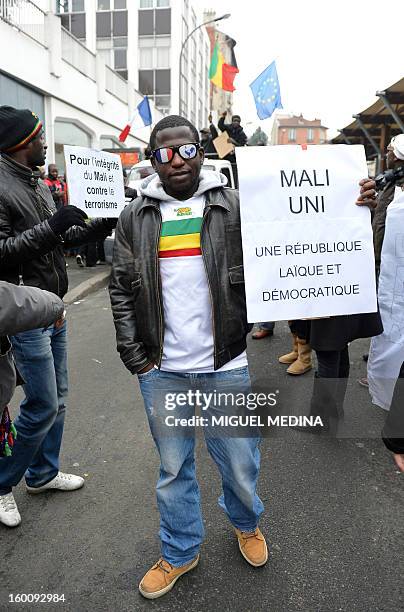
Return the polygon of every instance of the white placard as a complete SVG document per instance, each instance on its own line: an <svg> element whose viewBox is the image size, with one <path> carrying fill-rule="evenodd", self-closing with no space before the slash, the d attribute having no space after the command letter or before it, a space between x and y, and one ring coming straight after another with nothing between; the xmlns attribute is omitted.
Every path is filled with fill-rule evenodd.
<svg viewBox="0 0 404 612"><path fill-rule="evenodd" d="M69 202L84 211L91 218L101 217L106 218L114 218L119 216L125 205L122 164L119 155L82 147L65 145L64 150L69 198Z"/></svg>
<svg viewBox="0 0 404 612"><path fill-rule="evenodd" d="M259 147L237 147L236 152L239 177L242 233L248 322L286 320L370 312L377 310L372 230L369 208L354 205L360 190L358 182L368 174L364 150L361 145L310 145L305 148L295 145Z"/></svg>

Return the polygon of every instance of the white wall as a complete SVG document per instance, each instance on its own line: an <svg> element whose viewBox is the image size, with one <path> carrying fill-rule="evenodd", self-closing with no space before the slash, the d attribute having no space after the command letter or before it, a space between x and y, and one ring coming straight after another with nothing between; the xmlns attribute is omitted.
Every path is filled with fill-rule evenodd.
<svg viewBox="0 0 404 612"><path fill-rule="evenodd" d="M48 156L49 162L54 157L52 131L55 119L58 115L72 119L76 119L95 133L94 146L102 135L111 135L117 137L142 98L140 94L134 91L132 85L128 83L128 104L104 90L100 92L100 83L96 83L60 58L55 56L55 45L49 50L19 31L0 20L0 44L1 70L44 94L45 98L45 123L48 128ZM150 131L148 127L136 132L136 136L129 136L126 142L127 146L139 146L143 148L147 144ZM60 27L60 19L50 14L47 25L47 34L50 40L59 33L49 29ZM153 121L157 122L163 115L152 106ZM50 73L51 68L55 74Z"/></svg>

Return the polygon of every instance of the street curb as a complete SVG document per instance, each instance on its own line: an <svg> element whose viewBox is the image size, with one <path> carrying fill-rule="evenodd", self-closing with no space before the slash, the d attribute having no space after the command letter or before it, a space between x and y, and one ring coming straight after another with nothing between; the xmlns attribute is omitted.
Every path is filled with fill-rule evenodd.
<svg viewBox="0 0 404 612"><path fill-rule="evenodd" d="M70 291L65 295L63 300L65 304L69 305L81 299L103 287L107 285L110 277L111 272L111 268L109 265L108 268L103 270L92 277L84 281L78 285Z"/></svg>

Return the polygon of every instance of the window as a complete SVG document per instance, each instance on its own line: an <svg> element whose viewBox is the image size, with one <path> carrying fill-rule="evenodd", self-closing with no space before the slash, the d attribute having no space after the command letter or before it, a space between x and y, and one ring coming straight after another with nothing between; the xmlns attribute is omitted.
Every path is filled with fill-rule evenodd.
<svg viewBox="0 0 404 612"><path fill-rule="evenodd" d="M171 33L171 9L161 9L157 10L139 10L138 30L139 36L160 35L167 35Z"/></svg>
<svg viewBox="0 0 404 612"><path fill-rule="evenodd" d="M59 169L65 168L64 152L63 145L76 145L86 147L91 147L91 135L87 131L71 122L56 120L55 123L54 135L55 143L55 162Z"/></svg>
<svg viewBox="0 0 404 612"><path fill-rule="evenodd" d="M125 148L127 148L126 147L125 143L121 143L116 137L112 136L101 136L100 139L100 149L104 149Z"/></svg>
<svg viewBox="0 0 404 612"><path fill-rule="evenodd" d="M170 69L160 69L155 71L155 92L157 95L162 94L166 94L164 95L170 94Z"/></svg>
<svg viewBox="0 0 404 612"><path fill-rule="evenodd" d="M199 53L199 64L198 73L199 85L199 89L202 93L203 85L203 72L204 74L203 67L203 58L202 53Z"/></svg>
<svg viewBox="0 0 404 612"><path fill-rule="evenodd" d="M86 25L84 9L84 0L57 0L56 5L56 11L60 16L61 20L61 24L66 30L70 31L72 35L79 39L85 40L86 36Z"/></svg>
<svg viewBox="0 0 404 612"><path fill-rule="evenodd" d="M166 47L156 48L157 54L156 67L159 68L168 68L170 65L170 49Z"/></svg>
<svg viewBox="0 0 404 612"><path fill-rule="evenodd" d="M294 128L290 128L288 131L288 140L291 141L295 141L296 139L296 129Z"/></svg>
<svg viewBox="0 0 404 612"><path fill-rule="evenodd" d="M171 6L169 0L140 0L140 8L152 8L156 7L158 8L163 7L167 7Z"/></svg>
<svg viewBox="0 0 404 612"><path fill-rule="evenodd" d="M138 31L139 36L152 35L154 34L154 11L149 11L144 10L140 11L139 10Z"/></svg>
<svg viewBox="0 0 404 612"><path fill-rule="evenodd" d="M127 7L127 0L98 0L97 9L98 11L121 10L125 10Z"/></svg>
<svg viewBox="0 0 404 612"><path fill-rule="evenodd" d="M182 98L180 101L181 110L180 115L187 117L188 115L188 81L186 77L182 76L182 84L181 86Z"/></svg>
<svg viewBox="0 0 404 612"><path fill-rule="evenodd" d="M161 68L161 69L170 67L170 37L160 37L156 39L153 37L144 37L139 39L139 68L144 69Z"/></svg>
<svg viewBox="0 0 404 612"><path fill-rule="evenodd" d="M84 4L84 0L56 0L56 13L58 14L69 13L84 12L85 9Z"/></svg>
<svg viewBox="0 0 404 612"><path fill-rule="evenodd" d="M171 34L171 9L163 9L155 12L155 34L158 35Z"/></svg>
<svg viewBox="0 0 404 612"><path fill-rule="evenodd" d="M199 99L198 108L198 124L200 128L204 126L203 115L203 103L201 99Z"/></svg>
<svg viewBox="0 0 404 612"><path fill-rule="evenodd" d="M114 49L114 66L115 70L124 69L128 68L127 67L127 53L126 49Z"/></svg>
<svg viewBox="0 0 404 612"><path fill-rule="evenodd" d="M77 38L82 39L86 39L86 31L85 14L72 14L70 17L70 30L73 35Z"/></svg>
<svg viewBox="0 0 404 612"><path fill-rule="evenodd" d="M97 38L110 38L112 30L111 27L111 12L97 12L96 19L96 34Z"/></svg>
<svg viewBox="0 0 404 612"><path fill-rule="evenodd" d="M112 11L106 10L104 11L98 11L96 15L96 25L97 49L101 54L106 63L120 74L124 79L128 79L127 65L128 27L127 10L122 10ZM101 4L108 7L110 2ZM100 0L97 6L101 6ZM115 0L115 6L117 6L117 0Z"/></svg>
<svg viewBox="0 0 404 612"><path fill-rule="evenodd" d="M314 138L314 132L313 128L308 128L307 131L307 142L313 142Z"/></svg>
<svg viewBox="0 0 404 612"><path fill-rule="evenodd" d="M139 91L145 95L150 95L154 94L154 70L139 70Z"/></svg>
<svg viewBox="0 0 404 612"><path fill-rule="evenodd" d="M113 21L113 36L127 36L128 32L128 27L127 10L123 11L115 11L112 13Z"/></svg>
<svg viewBox="0 0 404 612"><path fill-rule="evenodd" d="M128 31L128 27L127 10L123 11L115 11L97 12L96 19L96 32L97 38L108 38L112 36L115 37L127 37Z"/></svg>
<svg viewBox="0 0 404 612"><path fill-rule="evenodd" d="M145 95L170 95L170 81L171 75L169 69L161 69L153 70L139 70L139 90Z"/></svg>
<svg viewBox="0 0 404 612"><path fill-rule="evenodd" d="M148 95L150 99L154 101L155 105L166 114L169 112L170 102L170 70L151 70L139 70L139 89L144 95Z"/></svg>
<svg viewBox="0 0 404 612"><path fill-rule="evenodd" d="M196 93L194 89L192 87L191 90L191 110L193 117L193 121L195 124L196 120Z"/></svg>
<svg viewBox="0 0 404 612"><path fill-rule="evenodd" d="M61 14L61 24L66 30L70 31L72 35L79 39L85 40L86 36L86 32L85 13L71 13L69 14Z"/></svg>
<svg viewBox="0 0 404 612"><path fill-rule="evenodd" d="M140 48L139 51L139 66L141 70L148 69L152 69L154 64L153 59L153 48Z"/></svg>

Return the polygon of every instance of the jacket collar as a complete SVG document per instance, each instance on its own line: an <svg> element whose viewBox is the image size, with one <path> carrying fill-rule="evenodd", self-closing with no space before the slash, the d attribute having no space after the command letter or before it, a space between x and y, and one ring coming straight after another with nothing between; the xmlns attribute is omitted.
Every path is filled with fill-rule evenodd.
<svg viewBox="0 0 404 612"><path fill-rule="evenodd" d="M33 170L19 163L14 160L9 156L2 152L0 160L0 163L5 166L8 172L18 177L33 186L36 186L40 177L40 170Z"/></svg>
<svg viewBox="0 0 404 612"><path fill-rule="evenodd" d="M217 206L224 208L228 213L230 210L230 206L226 201L223 195L223 188L219 187L205 192L206 202L206 207ZM143 195L139 208L138 206L137 214L139 215L142 210L146 208L151 207L159 211L160 209L160 201Z"/></svg>

